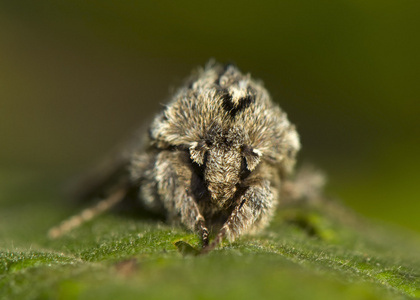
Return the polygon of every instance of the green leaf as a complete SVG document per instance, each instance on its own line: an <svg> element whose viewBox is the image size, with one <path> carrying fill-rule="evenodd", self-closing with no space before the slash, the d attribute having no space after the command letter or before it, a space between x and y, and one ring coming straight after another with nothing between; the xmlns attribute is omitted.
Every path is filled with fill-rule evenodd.
<svg viewBox="0 0 420 300"><path fill-rule="evenodd" d="M45 237L48 229L73 213L77 212L78 208L70 208L61 202L59 194L46 187L46 183L42 181L27 185L25 189L12 189L3 191L7 197L0 212L0 299L136 299L140 298L151 299L173 298L192 299L279 299L407 299L420 297L420 266L419 237L411 233L363 219L344 207L332 201L322 203L281 207L271 226L260 235L243 237L233 243L224 242L219 248L206 255L199 255L200 241L196 235L179 227L172 227L160 221L110 213L85 224L59 239L51 241ZM29 194L32 201L27 201Z"/></svg>

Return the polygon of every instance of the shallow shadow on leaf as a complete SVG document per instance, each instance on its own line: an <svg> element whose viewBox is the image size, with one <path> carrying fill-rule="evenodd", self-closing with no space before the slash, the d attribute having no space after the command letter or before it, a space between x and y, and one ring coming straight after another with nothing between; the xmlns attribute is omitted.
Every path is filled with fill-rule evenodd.
<svg viewBox="0 0 420 300"><path fill-rule="evenodd" d="M173 245L175 245L180 253L184 256L196 256L200 254L200 251L194 248L194 247L187 243L183 241L178 241Z"/></svg>

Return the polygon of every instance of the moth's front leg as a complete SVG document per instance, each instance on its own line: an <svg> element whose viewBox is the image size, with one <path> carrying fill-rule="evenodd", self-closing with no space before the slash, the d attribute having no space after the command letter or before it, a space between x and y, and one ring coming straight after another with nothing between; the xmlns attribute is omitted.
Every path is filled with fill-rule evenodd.
<svg viewBox="0 0 420 300"><path fill-rule="evenodd" d="M240 201L226 221L213 241L209 246L204 249L202 253L208 252L215 248L222 240L226 238L231 242L240 235L261 229L267 224L274 212L276 205L275 197L277 196L277 190L273 187L271 187L269 180L262 179L248 187L245 193L240 197Z"/></svg>
<svg viewBox="0 0 420 300"><path fill-rule="evenodd" d="M157 192L167 212L170 219L178 220L189 229L199 233L204 247L208 246L208 240L209 232L205 225L205 221L191 192L191 184L192 172L186 161L185 153L181 151L162 151L157 156L155 168L155 176Z"/></svg>

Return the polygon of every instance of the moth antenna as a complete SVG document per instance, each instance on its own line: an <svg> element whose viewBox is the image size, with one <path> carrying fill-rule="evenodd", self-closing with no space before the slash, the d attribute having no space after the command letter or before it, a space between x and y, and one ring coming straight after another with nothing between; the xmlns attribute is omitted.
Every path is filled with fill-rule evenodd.
<svg viewBox="0 0 420 300"><path fill-rule="evenodd" d="M48 232L48 237L51 239L55 239L67 233L76 228L107 211L123 200L127 192L127 187L122 188L118 189L112 193L106 198L100 201L93 206L85 209L80 213L69 218L70 219L65 220L59 225L50 229Z"/></svg>

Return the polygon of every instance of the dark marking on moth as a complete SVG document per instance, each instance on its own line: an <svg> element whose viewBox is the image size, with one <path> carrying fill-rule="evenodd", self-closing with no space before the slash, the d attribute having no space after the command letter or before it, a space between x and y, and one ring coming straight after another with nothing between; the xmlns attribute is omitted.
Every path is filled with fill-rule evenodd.
<svg viewBox="0 0 420 300"><path fill-rule="evenodd" d="M243 180L247 178L251 173L247 167L247 163L245 158L242 158L241 164L240 179Z"/></svg>
<svg viewBox="0 0 420 300"><path fill-rule="evenodd" d="M228 105L233 105L232 100L232 95L227 91L229 90L224 89L220 89L220 98L221 98L223 102L222 105L225 110L227 110L229 109Z"/></svg>
<svg viewBox="0 0 420 300"><path fill-rule="evenodd" d="M226 92L221 96L222 102L222 106L224 110L228 112L231 118L235 118L238 113L245 110L247 108L256 100L250 95L248 95L242 98L238 99L237 103L232 102L232 96L227 92Z"/></svg>

